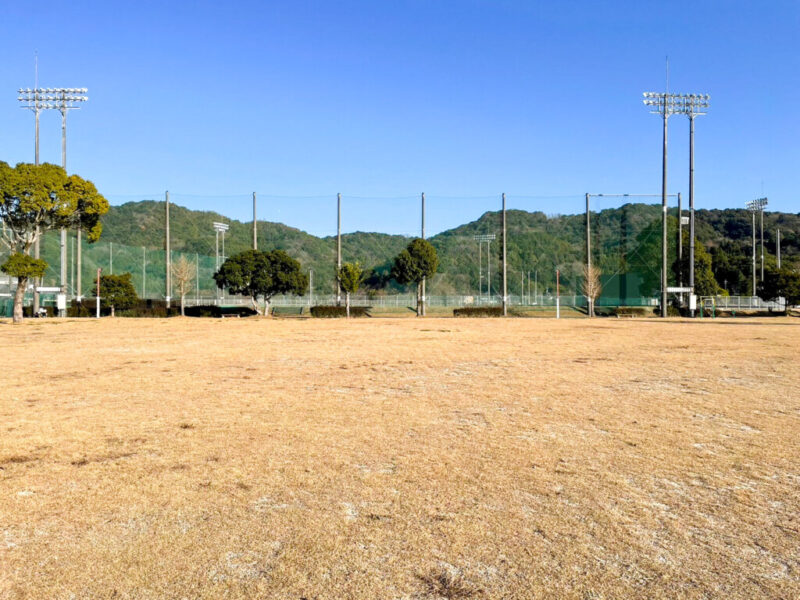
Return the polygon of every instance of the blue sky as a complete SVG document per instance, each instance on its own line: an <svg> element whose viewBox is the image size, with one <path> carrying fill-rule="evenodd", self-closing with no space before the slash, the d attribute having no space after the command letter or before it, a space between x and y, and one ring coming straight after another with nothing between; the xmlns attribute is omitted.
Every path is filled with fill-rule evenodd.
<svg viewBox="0 0 800 600"><path fill-rule="evenodd" d="M33 86L34 53L38 51L40 86L89 87L90 102L68 117L68 169L92 179L114 203L172 193L174 201L195 208L213 208L233 218L248 218L250 192L261 194L262 216L321 234L335 230L335 193L344 194L344 230L364 229L413 234L418 225L418 193L427 192L430 233L471 219L499 207L499 193L507 192L510 207L557 213L579 212L584 192L660 192L661 124L641 103L641 92L665 88L664 57L670 57L670 90L712 94L711 114L697 120L696 195L698 208L737 207L764 193L775 210L797 212L800 183L800 54L796 47L800 21L799 2L536 2L486 1L196 2L75 2L4 3L1 32L0 159L12 163L33 160L33 115L17 107L16 88ZM688 120L682 117L670 118L670 191L688 192ZM60 117L55 112L42 117L42 160L60 162Z"/></svg>

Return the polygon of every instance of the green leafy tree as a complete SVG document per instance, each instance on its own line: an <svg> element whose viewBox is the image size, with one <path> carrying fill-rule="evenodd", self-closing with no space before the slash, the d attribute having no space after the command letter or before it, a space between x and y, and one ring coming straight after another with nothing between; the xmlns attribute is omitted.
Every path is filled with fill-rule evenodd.
<svg viewBox="0 0 800 600"><path fill-rule="evenodd" d="M304 295L308 285L308 276L304 274L300 263L281 250L275 250L266 252L251 249L227 258L213 278L220 289L226 289L232 294L249 296L252 300L254 309L260 314L258 302L259 298L263 298L265 305L264 314L269 314L269 304L272 297L277 294L289 294Z"/></svg>
<svg viewBox="0 0 800 600"><path fill-rule="evenodd" d="M21 162L14 167L0 161L0 218L2 225L0 241L13 254L30 255L30 251L35 243L46 231L61 228L78 228L86 232L88 241L93 242L99 239L102 229L100 218L110 209L107 200L97 192L94 184L76 175L68 176L63 168L50 164L34 165ZM21 322L23 295L30 277L42 277L31 273L39 271L38 263L16 260L9 268L29 276L18 276L14 310L14 323Z"/></svg>
<svg viewBox="0 0 800 600"><path fill-rule="evenodd" d="M391 272L392 278L402 285L414 283L417 287L417 316L422 316L422 302L421 289L423 280L430 277L436 272L438 265L438 258L437 251L431 243L421 238L415 238L409 244L395 259Z"/></svg>
<svg viewBox="0 0 800 600"><path fill-rule="evenodd" d="M139 299L132 283L132 276L130 272L117 275L109 274L100 276L99 290L102 307L110 308L111 317L115 317L115 310L118 309L122 310L133 307ZM95 296L97 293L97 280L95 280Z"/></svg>
<svg viewBox="0 0 800 600"><path fill-rule="evenodd" d="M784 267L780 269L774 268L766 271L764 281L758 285L758 296L766 301L774 301L780 298L784 298L786 302L787 307L800 304L800 272L794 269Z"/></svg>
<svg viewBox="0 0 800 600"><path fill-rule="evenodd" d="M13 322L21 322L23 318L23 304L24 294L29 280L38 278L43 276L47 267L47 263L43 260L34 258L28 255L17 252L10 256L6 262L0 266L1 271L12 277L16 277L18 282L14 297Z"/></svg>
<svg viewBox="0 0 800 600"><path fill-rule="evenodd" d="M695 294L699 296L715 296L724 292L716 279L712 267L712 257L703 244L695 236L695 251L694 258ZM688 230L683 230L683 255L681 261L676 260L673 265L673 270L676 280L683 281L684 285L688 285L689 279L689 234Z"/></svg>
<svg viewBox="0 0 800 600"><path fill-rule="evenodd" d="M338 277L341 287L345 290L346 298L346 314L348 319L350 316L350 294L356 294L367 276L359 262L347 263L343 264L338 273Z"/></svg>

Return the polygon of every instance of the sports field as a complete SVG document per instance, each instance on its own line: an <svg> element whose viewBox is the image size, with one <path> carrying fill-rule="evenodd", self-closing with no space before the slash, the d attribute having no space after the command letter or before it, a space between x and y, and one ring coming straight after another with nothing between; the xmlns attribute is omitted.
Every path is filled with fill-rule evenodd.
<svg viewBox="0 0 800 600"><path fill-rule="evenodd" d="M199 319L117 319L0 323L4 369L0 413L0 597L49 599L350 598L573 598L583 600L627 598L800 598L800 320L783 318L716 321L573 319L365 319L361 320Z"/></svg>

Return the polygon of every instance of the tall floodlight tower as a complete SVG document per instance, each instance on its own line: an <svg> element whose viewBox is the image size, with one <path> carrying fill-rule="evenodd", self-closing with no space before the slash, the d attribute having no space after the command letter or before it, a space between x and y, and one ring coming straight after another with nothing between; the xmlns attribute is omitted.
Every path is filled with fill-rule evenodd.
<svg viewBox="0 0 800 600"><path fill-rule="evenodd" d="M487 243L487 249L486 253L487 257L487 298L491 296L491 274L490 276L491 269L490 264L491 260L490 247L490 242L496 239L496 234L479 234L472 236L474 240L478 241L479 245L479 297L483 292L481 287L482 279L482 260L481 251L483 243Z"/></svg>
<svg viewBox="0 0 800 600"><path fill-rule="evenodd" d="M752 219L752 294L756 295L756 239L756 213L760 213L761 227L761 281L763 284L764 276L764 253L763 230L763 209L768 203L767 197L746 202L746 207L751 213Z"/></svg>
<svg viewBox="0 0 800 600"><path fill-rule="evenodd" d="M22 108L29 109L34 113L35 119L35 128L34 155L36 167L40 164L39 155L39 147L40 113L42 109L38 85L38 56L37 58L35 72L35 86L33 90L29 88L21 88L17 91L19 92L18 101L23 102ZM39 305L39 293L37 288L41 285L41 278L34 278L34 290L33 301L34 299L33 313L38 315ZM37 234L37 238L34 244L34 258L40 259L40 241Z"/></svg>
<svg viewBox="0 0 800 600"><path fill-rule="evenodd" d="M219 222L213 222L213 228L215 232L215 258L216 272L220 269L222 262L220 258L220 233L222 233L223 247L223 261L224 259L224 238L225 232L230 228L227 224ZM220 299L220 288L217 288L217 298Z"/></svg>
<svg viewBox="0 0 800 600"><path fill-rule="evenodd" d="M679 112L688 116L690 124L690 150L689 159L690 163L689 178L690 237L689 248L689 286L694 294L695 275L694 271L695 255L695 234L694 191L694 123L695 117L707 114L710 103L710 95L706 94L685 94L681 96L679 106Z"/></svg>
<svg viewBox="0 0 800 600"><path fill-rule="evenodd" d="M22 108L33 110L35 117L35 144L36 164L39 165L39 115L42 110L58 110L62 116L62 168L66 169L66 125L67 113L71 110L79 109L81 103L88 100L87 88L41 88L37 86L33 89L27 88L18 90L19 94L18 99L22 104ZM60 244L61 250L60 288L61 294L66 295L67 285L66 229L62 228ZM65 309L59 309L59 314L64 317ZM80 236L77 243L80 245ZM77 269L80 273L80 264Z"/></svg>
<svg viewBox="0 0 800 600"><path fill-rule="evenodd" d="M668 130L667 125L669 116L678 112L678 101L681 95L664 92L645 92L643 103L650 108L650 113L662 115L663 124L662 174L662 254L661 277L661 317L667 317L667 192L667 150Z"/></svg>

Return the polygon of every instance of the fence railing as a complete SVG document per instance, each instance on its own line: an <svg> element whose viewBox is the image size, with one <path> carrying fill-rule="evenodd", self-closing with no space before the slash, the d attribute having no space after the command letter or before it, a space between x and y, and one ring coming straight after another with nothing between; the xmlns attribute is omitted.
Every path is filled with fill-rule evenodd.
<svg viewBox="0 0 800 600"><path fill-rule="evenodd" d="M702 307L714 307L719 310L748 310L771 311L783 311L787 308L785 299L781 298L776 301L766 301L756 296L710 296L701 298Z"/></svg>

